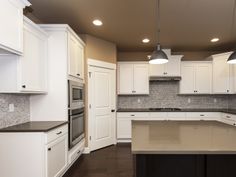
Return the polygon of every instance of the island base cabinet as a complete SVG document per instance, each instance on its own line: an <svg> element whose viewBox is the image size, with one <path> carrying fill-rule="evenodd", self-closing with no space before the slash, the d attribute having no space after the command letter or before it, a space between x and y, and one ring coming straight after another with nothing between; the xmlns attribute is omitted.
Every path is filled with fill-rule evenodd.
<svg viewBox="0 0 236 177"><path fill-rule="evenodd" d="M236 155L206 155L197 155L193 154L189 155L171 155L163 154L159 155L155 154L140 154L134 155L135 167L135 172L134 170L135 177L235 177L236 175L235 173Z"/></svg>

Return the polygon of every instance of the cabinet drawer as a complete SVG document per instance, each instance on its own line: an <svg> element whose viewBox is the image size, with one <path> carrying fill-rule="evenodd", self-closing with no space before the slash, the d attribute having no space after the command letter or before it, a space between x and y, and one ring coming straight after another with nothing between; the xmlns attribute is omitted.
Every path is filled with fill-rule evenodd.
<svg viewBox="0 0 236 177"><path fill-rule="evenodd" d="M231 121L236 122L236 115L224 113L221 114L221 119Z"/></svg>
<svg viewBox="0 0 236 177"><path fill-rule="evenodd" d="M183 112L169 112L168 115L168 119L171 120L186 120L186 114Z"/></svg>
<svg viewBox="0 0 236 177"><path fill-rule="evenodd" d="M149 113L141 112L128 112L126 113L117 113L117 117L127 117L132 118L133 116L133 118L137 117L142 118L148 118L149 117Z"/></svg>
<svg viewBox="0 0 236 177"><path fill-rule="evenodd" d="M66 125L68 124L64 125L51 131L46 134L46 141L45 143L47 144L52 141L60 137L61 137L67 133L68 133L68 125Z"/></svg>
<svg viewBox="0 0 236 177"><path fill-rule="evenodd" d="M167 119L167 115L168 117L167 112L152 112L154 113L150 113L150 117L152 118L156 118Z"/></svg>
<svg viewBox="0 0 236 177"><path fill-rule="evenodd" d="M210 120L219 120L220 118L220 113L216 112L188 112L190 113L186 113L186 118L187 120L190 119Z"/></svg>

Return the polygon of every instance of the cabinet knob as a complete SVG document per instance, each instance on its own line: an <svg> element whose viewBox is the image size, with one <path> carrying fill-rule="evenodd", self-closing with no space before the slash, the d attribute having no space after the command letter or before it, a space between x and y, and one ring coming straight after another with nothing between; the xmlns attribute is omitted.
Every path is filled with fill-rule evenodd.
<svg viewBox="0 0 236 177"><path fill-rule="evenodd" d="M22 88L26 88L26 85L22 85Z"/></svg>
<svg viewBox="0 0 236 177"><path fill-rule="evenodd" d="M136 91L132 91L132 93L136 93Z"/></svg>
<svg viewBox="0 0 236 177"><path fill-rule="evenodd" d="M132 116L136 116L133 114L131 115L130 116L134 117Z"/></svg>
<svg viewBox="0 0 236 177"><path fill-rule="evenodd" d="M51 151L51 148L48 148L48 151Z"/></svg>
<svg viewBox="0 0 236 177"><path fill-rule="evenodd" d="M77 76L80 76L80 74L77 74Z"/></svg>
<svg viewBox="0 0 236 177"><path fill-rule="evenodd" d="M229 90L226 91L229 92Z"/></svg>
<svg viewBox="0 0 236 177"><path fill-rule="evenodd" d="M112 109L111 112L115 112L115 109Z"/></svg>

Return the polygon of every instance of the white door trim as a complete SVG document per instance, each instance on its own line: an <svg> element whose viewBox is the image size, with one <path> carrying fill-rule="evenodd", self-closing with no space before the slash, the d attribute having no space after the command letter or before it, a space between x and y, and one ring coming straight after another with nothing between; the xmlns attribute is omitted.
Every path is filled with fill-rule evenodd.
<svg viewBox="0 0 236 177"><path fill-rule="evenodd" d="M89 108L92 103L92 99L90 95L91 95L92 91L92 89L89 85L91 85L90 77L91 67L104 68L117 71L116 70L116 64L102 61L97 60L89 58L88 57L87 64L88 68L87 73L88 83L88 100L87 104L88 116L88 132L88 147L86 147L86 151L83 153L90 153L92 148L91 145L90 137L92 136L92 119L93 113L91 109ZM115 127L114 132L114 141L113 139L114 144L116 144L116 116L115 114L115 119L114 123L115 125L112 125ZM116 109L116 104L117 100L116 97L116 93L114 96L115 103L115 107ZM116 88L116 82L114 82L115 84L114 88ZM116 77L116 71L115 73L115 79Z"/></svg>
<svg viewBox="0 0 236 177"><path fill-rule="evenodd" d="M88 59L87 61L88 67L91 66L110 69L112 70L116 70L116 64L102 61L97 60L89 58Z"/></svg>

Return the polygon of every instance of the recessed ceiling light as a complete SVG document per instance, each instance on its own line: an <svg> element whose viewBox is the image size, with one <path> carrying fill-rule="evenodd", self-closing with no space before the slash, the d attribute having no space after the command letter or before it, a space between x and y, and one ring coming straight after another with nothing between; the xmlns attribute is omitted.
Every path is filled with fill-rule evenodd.
<svg viewBox="0 0 236 177"><path fill-rule="evenodd" d="M219 38L215 38L211 39L211 42L218 42L219 40Z"/></svg>
<svg viewBox="0 0 236 177"><path fill-rule="evenodd" d="M93 21L93 24L96 26L101 26L103 24L101 20L96 19L96 20Z"/></svg>
<svg viewBox="0 0 236 177"><path fill-rule="evenodd" d="M146 38L141 41L144 43L149 43L151 41L147 38Z"/></svg>

